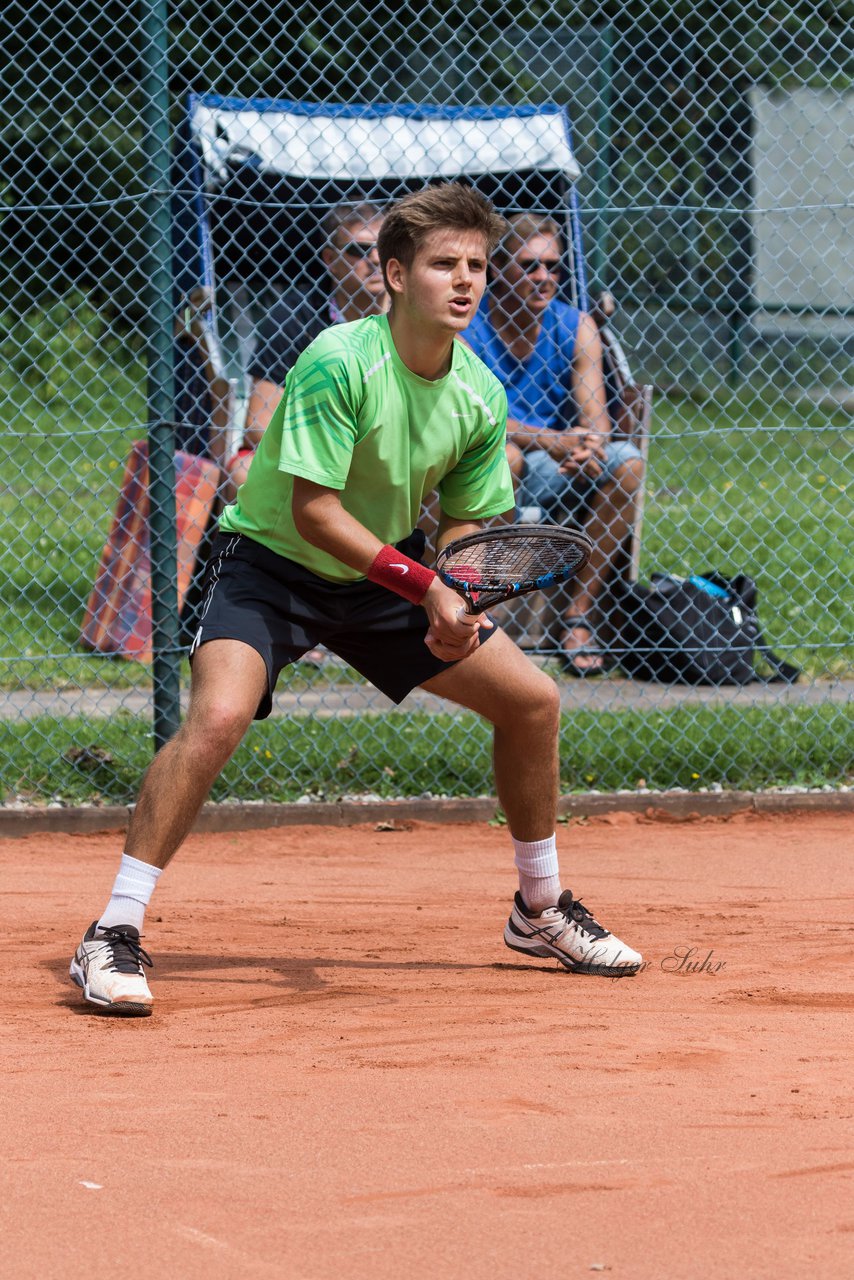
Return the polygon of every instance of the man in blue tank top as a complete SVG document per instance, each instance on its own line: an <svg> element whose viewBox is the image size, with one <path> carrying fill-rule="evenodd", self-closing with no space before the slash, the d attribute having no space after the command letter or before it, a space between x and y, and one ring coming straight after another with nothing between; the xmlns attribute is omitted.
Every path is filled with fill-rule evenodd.
<svg viewBox="0 0 854 1280"><path fill-rule="evenodd" d="M615 554L630 531L643 472L642 455L631 442L611 440L604 379L601 340L593 318L556 299L561 269L560 228L552 218L520 213L508 219L509 229L493 255L493 281L489 292L463 338L503 383L508 397L508 455L516 486L517 509L538 508L551 520L581 520L594 542L594 555L575 581L560 643L564 668L573 675L593 675L603 671L603 656L597 648L593 617L596 600L607 581Z"/></svg>

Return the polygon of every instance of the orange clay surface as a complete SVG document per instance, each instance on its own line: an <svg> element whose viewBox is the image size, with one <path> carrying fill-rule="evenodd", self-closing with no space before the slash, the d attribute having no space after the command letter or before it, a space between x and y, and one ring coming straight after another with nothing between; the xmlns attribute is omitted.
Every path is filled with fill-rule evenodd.
<svg viewBox="0 0 854 1280"><path fill-rule="evenodd" d="M508 832L484 825L309 827L192 837L159 883L145 936L156 962L154 1017L124 1021L91 1012L67 978L68 959L112 883L120 842L116 836L42 836L0 842L2 901L3 1059L0 1221L4 1274L15 1280L110 1276L320 1280L572 1278L603 1272L629 1280L839 1277L854 1275L854 1166L849 1059L853 981L851 816L744 817L676 823L616 815L559 828L565 881L605 923L649 958L640 976L616 981L577 976L513 955L501 940L515 878Z"/></svg>

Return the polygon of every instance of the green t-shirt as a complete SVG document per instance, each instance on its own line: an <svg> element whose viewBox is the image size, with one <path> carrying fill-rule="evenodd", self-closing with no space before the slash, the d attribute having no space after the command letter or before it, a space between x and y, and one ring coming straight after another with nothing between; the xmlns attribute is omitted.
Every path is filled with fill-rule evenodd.
<svg viewBox="0 0 854 1280"><path fill-rule="evenodd" d="M503 385L465 345L454 341L451 372L438 381L428 381L409 371L396 352L386 315L327 328L301 355L287 377L284 394L266 430L235 504L225 509L219 524L223 531L244 534L331 581L355 581L362 575L299 537L291 514L294 475L340 491L343 507L384 543L396 544L415 528L425 496L438 487L442 510L453 519L483 519L508 511L515 502L505 450L507 403Z"/></svg>

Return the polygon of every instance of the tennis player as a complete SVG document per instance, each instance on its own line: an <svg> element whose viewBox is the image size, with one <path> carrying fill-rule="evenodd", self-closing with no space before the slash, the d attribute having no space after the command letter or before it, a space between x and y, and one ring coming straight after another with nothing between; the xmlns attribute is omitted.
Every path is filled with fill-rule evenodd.
<svg viewBox="0 0 854 1280"><path fill-rule="evenodd" d="M251 721L268 716L279 672L322 642L397 703L418 686L480 714L493 724L495 785L513 837L520 886L503 936L508 946L527 955L558 960L568 969L615 976L638 971L642 958L599 924L560 882L555 836L558 777L559 696L555 684L486 617L461 616L461 598L420 561L423 544L413 532L424 496L438 487L441 509L439 544L478 530L484 521L511 510L515 500L505 452L507 399L501 385L469 349L453 339L471 322L485 289L488 259L505 227L487 199L462 183L427 187L390 207L377 244L390 303L389 313L331 327L315 339L295 364L238 501L224 512L206 578L198 632L193 643L191 692L187 720L153 760L143 782L109 903L86 932L69 969L88 1001L113 1015L146 1016L153 1006L145 971L153 963L140 943L145 910L160 875L193 825L213 782L240 743Z"/></svg>

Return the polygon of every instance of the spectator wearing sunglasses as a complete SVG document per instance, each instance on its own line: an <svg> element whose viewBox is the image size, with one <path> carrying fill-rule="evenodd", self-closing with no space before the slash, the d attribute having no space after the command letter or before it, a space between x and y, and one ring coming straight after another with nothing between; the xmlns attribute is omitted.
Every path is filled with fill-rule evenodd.
<svg viewBox="0 0 854 1280"><path fill-rule="evenodd" d="M253 455L283 392L287 373L310 342L332 323L348 322L387 311L388 302L377 251L377 239L384 218L381 210L374 204L365 202L337 205L328 211L321 225L323 247L320 254L328 280L309 292L289 290L281 297L259 327L258 343L249 368L251 384L243 442L238 453L227 464L228 483L225 500L234 502L238 487L245 481Z"/></svg>
<svg viewBox="0 0 854 1280"><path fill-rule="evenodd" d="M595 543L591 561L574 582L560 637L556 637L563 668L570 674L584 677L601 673L605 661L596 641L595 604L611 573L615 556L631 529L643 473L642 455L631 442L611 440L600 334L593 318L558 299L562 262L560 227L552 218L520 213L508 219L509 228L492 257L492 286L463 339L505 385L509 403L507 451L516 486L517 512L533 508L559 523L569 519L583 524Z"/></svg>

